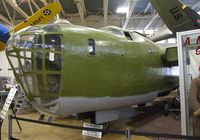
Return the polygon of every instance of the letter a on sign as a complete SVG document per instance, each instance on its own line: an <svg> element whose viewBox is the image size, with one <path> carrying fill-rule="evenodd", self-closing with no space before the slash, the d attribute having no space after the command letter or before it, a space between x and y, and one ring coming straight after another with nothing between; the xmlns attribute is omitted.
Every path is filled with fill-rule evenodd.
<svg viewBox="0 0 200 140"><path fill-rule="evenodd" d="M184 45L185 46L190 45L190 37L187 37L185 42Z"/></svg>

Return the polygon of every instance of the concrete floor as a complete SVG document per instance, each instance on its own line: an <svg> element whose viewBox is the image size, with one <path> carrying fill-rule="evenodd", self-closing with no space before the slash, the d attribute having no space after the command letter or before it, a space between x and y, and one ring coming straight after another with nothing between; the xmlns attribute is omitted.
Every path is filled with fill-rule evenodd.
<svg viewBox="0 0 200 140"><path fill-rule="evenodd" d="M22 132L20 132L20 131L15 120L13 120L13 137L18 138L24 140L66 140L70 139L77 140L99 140L98 138L94 138L85 136L82 135L80 130L77 130L62 128L55 127L43 125L30 123L30 122L20 122L22 128ZM54 123L66 124L71 125L82 126L83 122L82 121L78 121L71 118L66 118L68 119L55 119ZM102 140L125 140L125 136L121 135L107 134L105 136L104 134ZM6 118L5 120L2 129L2 140L7 140L8 138L8 122ZM38 113L28 113L30 114L19 115L17 116L24 118L33 119L37 120L39 116ZM114 129L121 128L121 130L125 130L127 128L124 124L123 122L117 121L112 127L112 125L110 126ZM137 136L132 136L132 140L151 140L150 138ZM130 129L134 129L133 127L129 127Z"/></svg>

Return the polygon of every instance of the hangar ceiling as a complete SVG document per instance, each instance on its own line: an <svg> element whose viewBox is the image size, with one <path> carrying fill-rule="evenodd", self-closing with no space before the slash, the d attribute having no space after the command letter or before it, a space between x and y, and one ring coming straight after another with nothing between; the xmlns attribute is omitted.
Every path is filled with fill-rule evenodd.
<svg viewBox="0 0 200 140"><path fill-rule="evenodd" d="M56 2L60 3L62 7L62 11L58 17L66 19L75 24L77 24L97 28L99 28L110 25L113 25L133 30L155 30L159 28L164 26L164 24L153 7L151 5L148 0L0 0L0 19L3 24L7 24L12 26L15 25L29 16L48 3L52 2ZM200 11L200 0L180 0L185 3L196 11ZM116 12L117 8L121 6L125 6L130 8L128 14L120 14Z"/></svg>

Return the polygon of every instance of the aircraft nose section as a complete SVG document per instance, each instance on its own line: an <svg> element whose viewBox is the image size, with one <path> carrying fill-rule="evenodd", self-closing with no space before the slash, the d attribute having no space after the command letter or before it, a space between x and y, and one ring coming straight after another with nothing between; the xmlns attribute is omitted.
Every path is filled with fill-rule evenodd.
<svg viewBox="0 0 200 140"><path fill-rule="evenodd" d="M62 35L57 33L35 34L34 33L30 34L25 33L25 34L16 35L9 40L8 46L6 50L6 54L8 58L10 64L12 68L17 81L18 81L24 90L29 100L36 102L40 104L47 104L51 102L56 100L60 95L61 91L61 82L62 60L62 56L61 45Z"/></svg>

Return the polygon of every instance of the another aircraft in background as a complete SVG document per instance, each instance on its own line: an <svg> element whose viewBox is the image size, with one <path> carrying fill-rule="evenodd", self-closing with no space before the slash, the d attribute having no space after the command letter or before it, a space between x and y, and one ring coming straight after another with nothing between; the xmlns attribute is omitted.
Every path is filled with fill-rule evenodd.
<svg viewBox="0 0 200 140"><path fill-rule="evenodd" d="M59 13L61 9L61 6L59 4L55 3L51 3L45 6L34 14L24 21L20 23L10 30L9 29L9 28L4 25L0 24L0 51L4 50L7 42L10 37L11 34L16 32L28 26L32 26L38 24L43 24L47 23L55 17L55 15Z"/></svg>
<svg viewBox="0 0 200 140"><path fill-rule="evenodd" d="M176 36L176 32L179 32L188 30L199 29L200 27L200 15L195 11L189 7L182 3L178 0L150 0L151 3L158 13L166 25L167 26L165 26L154 33L148 36L152 41L158 41L170 38L170 37L174 37Z"/></svg>

